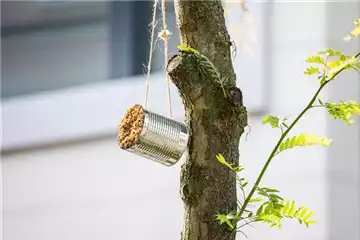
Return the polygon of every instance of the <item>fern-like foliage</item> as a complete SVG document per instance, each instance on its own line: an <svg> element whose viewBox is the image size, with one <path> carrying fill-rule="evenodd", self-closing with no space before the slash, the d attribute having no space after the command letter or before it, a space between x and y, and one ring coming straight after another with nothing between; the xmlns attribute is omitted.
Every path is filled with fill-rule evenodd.
<svg viewBox="0 0 360 240"><path fill-rule="evenodd" d="M344 37L344 40L347 41L352 40L359 36L360 34L360 19L356 19L354 22L355 27L353 29L348 35Z"/></svg>
<svg viewBox="0 0 360 240"><path fill-rule="evenodd" d="M248 216L244 217L239 216L238 212L232 212L228 214L217 214L216 218L219 222L219 224L226 224L229 228L231 230L235 229L238 223L242 221L246 223L257 222L262 222L266 224L270 224L270 228L275 227L281 228L284 219L292 219L297 220L300 224L304 224L307 228L311 224L318 222L312 219L313 211L309 211L309 208L305 206L296 207L295 201L286 201L278 195L279 191L278 190L264 187L260 188L258 186L257 191L259 196L251 199L249 203L257 204L258 208L254 211L246 210Z"/></svg>
<svg viewBox="0 0 360 240"><path fill-rule="evenodd" d="M333 62L331 67L328 66L329 71L328 72L325 77L326 80L332 80L336 74L345 69L345 70L349 70L350 69L355 68L357 60L356 58L352 56L343 60L341 59L337 60Z"/></svg>
<svg viewBox="0 0 360 240"><path fill-rule="evenodd" d="M206 76L211 77L218 80L219 81L221 81L221 76L217 69L207 56L206 56L202 54L197 50L188 46L182 44L178 46L179 49L185 52L193 53L200 61L199 60L200 67L202 71Z"/></svg>
<svg viewBox="0 0 360 240"><path fill-rule="evenodd" d="M306 59L306 63L315 64L315 65L315 66L314 65L309 66L304 72L305 75L311 75L320 74L321 72L320 70L322 66L322 68L323 70L326 65L326 61L322 56L318 55L313 55L315 56L311 56ZM318 66L317 65L320 65L320 67Z"/></svg>
<svg viewBox="0 0 360 240"><path fill-rule="evenodd" d="M279 191L278 190L265 187L257 187L257 194L261 197L254 198L256 201L261 203L258 207L254 216L254 221L261 221L265 223L269 223L271 227L276 227L281 228L282 220L285 218L297 219L300 224L304 223L307 227L311 224L317 222L309 218L313 215L313 211L308 211L308 208L303 206L296 208L295 200L290 202L288 199L285 203L283 198L278 195ZM258 199L262 199L259 202Z"/></svg>
<svg viewBox="0 0 360 240"><path fill-rule="evenodd" d="M309 225L318 222L315 220L311 219L312 215L313 215L313 211L309 211L308 207L304 206L296 207L295 201L291 201L287 200L286 202L280 201L275 204L273 202L267 201L260 205L257 211L255 220L270 224L270 227L276 227L281 228L282 224L282 220L286 218L291 219L295 219L301 224L305 224L306 227L309 227Z"/></svg>
<svg viewBox="0 0 360 240"><path fill-rule="evenodd" d="M329 114L330 115L335 119L342 119L346 124L350 125L354 123L354 118L356 115L360 115L360 104L354 101L342 101L339 103L330 102L324 104Z"/></svg>
<svg viewBox="0 0 360 240"><path fill-rule="evenodd" d="M217 219L220 225L226 223L230 230L233 230L236 226L237 222L241 219L240 218L236 213L232 212L230 213L225 215L223 214L216 214L216 221Z"/></svg>
<svg viewBox="0 0 360 240"><path fill-rule="evenodd" d="M305 146L320 145L326 147L328 147L331 143L333 141L325 137L319 137L315 134L311 134L303 133L302 135L290 137L283 141L280 145L278 151L279 152L292 148L296 147Z"/></svg>
<svg viewBox="0 0 360 240"><path fill-rule="evenodd" d="M317 67L310 66L310 67L305 70L304 73L304 74L309 75L319 74L320 72L319 68Z"/></svg>
<svg viewBox="0 0 360 240"><path fill-rule="evenodd" d="M287 119L286 117L282 117L282 118L274 116L271 116L269 115L264 117L262 123L264 124L268 124L273 128L277 128L288 127L286 123Z"/></svg>
<svg viewBox="0 0 360 240"><path fill-rule="evenodd" d="M178 46L178 49L185 52L191 53L195 55L199 61L199 69L201 73L208 77L212 79L215 79L220 85L226 98L228 95L224 87L224 83L226 79L222 77L220 73L215 66L210 60L208 57L202 54L197 50L186 45L182 44Z"/></svg>
<svg viewBox="0 0 360 240"><path fill-rule="evenodd" d="M340 71L344 70L353 69L360 72L360 64L358 60L353 56L346 55L338 50L334 50L329 48L324 51L319 52L315 55L307 58L305 62L312 64L305 70L304 74L309 75L322 74L317 78L321 79L321 85L326 81L332 80Z"/></svg>
<svg viewBox="0 0 360 240"><path fill-rule="evenodd" d="M246 208L245 211L246 215L241 216L240 211L235 211L225 214L216 214L216 220L221 224L226 224L231 231L254 222L262 222L268 224L272 227L276 226L280 228L284 218L297 219L301 225L304 223L307 227L311 224L317 222L311 219L310 219L313 213L312 211L309 212L307 207L300 207L296 209L294 201L286 201L279 195L279 191L275 189L267 187L257 187L255 185L257 196L253 197L249 200L250 204L258 206L256 210L253 211ZM243 168L230 163L219 153L216 157L219 162L228 168L234 173L237 174L243 170ZM244 178L239 178L236 174L236 179L240 184L245 197L244 189L248 183Z"/></svg>

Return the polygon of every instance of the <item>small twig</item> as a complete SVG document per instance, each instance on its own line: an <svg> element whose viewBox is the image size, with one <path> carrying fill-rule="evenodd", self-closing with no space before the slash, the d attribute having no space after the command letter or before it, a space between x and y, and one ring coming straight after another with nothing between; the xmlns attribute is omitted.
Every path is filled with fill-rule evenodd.
<svg viewBox="0 0 360 240"><path fill-rule="evenodd" d="M325 105L315 105L311 106L311 108L318 108L325 107Z"/></svg>

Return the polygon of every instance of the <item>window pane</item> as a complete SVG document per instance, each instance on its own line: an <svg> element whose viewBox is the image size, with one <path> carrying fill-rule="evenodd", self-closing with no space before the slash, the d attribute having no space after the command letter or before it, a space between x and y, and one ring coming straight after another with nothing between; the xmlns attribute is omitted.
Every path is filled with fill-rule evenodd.
<svg viewBox="0 0 360 240"><path fill-rule="evenodd" d="M92 82L102 81L107 78L107 22L97 22L89 24L69 27L61 29L54 29L38 30L3 38L2 43L2 97L7 97L15 95L26 94L34 92L79 85Z"/></svg>

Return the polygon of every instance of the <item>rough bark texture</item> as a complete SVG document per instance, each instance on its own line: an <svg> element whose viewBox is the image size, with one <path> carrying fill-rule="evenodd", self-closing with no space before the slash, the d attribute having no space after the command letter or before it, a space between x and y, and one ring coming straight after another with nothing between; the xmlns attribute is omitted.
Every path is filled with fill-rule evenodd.
<svg viewBox="0 0 360 240"><path fill-rule="evenodd" d="M180 192L185 205L184 228L182 234L182 240L189 240L235 239L235 234L231 234L227 227L218 223L215 218L215 214L225 214L236 209L237 204L236 197L236 182L230 171L216 160L216 155L220 153L231 163L238 164L238 146L240 137L247 122L246 108L233 103L227 94L225 95L222 87L217 79L206 74L206 70L201 69L201 63L197 57L190 53L181 52L170 60L167 69L172 81L177 87L184 104L187 122L190 132L186 161L182 167ZM175 0L175 5L178 27L182 43L195 49L210 59L225 80L223 84L226 90L236 85L236 77L233 70L230 51L231 43L225 24L223 9L220 1L183 1Z"/></svg>

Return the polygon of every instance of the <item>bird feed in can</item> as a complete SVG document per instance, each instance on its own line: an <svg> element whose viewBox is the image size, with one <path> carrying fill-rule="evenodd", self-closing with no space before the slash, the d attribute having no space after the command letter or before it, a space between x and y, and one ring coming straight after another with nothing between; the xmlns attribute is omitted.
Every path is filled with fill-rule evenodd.
<svg viewBox="0 0 360 240"><path fill-rule="evenodd" d="M129 109L128 109L119 126L117 139L119 147L123 149L138 155L165 165L170 166L178 162L184 153L187 145L188 137L188 130L185 124L149 111L145 109L140 105L135 105Z"/></svg>

